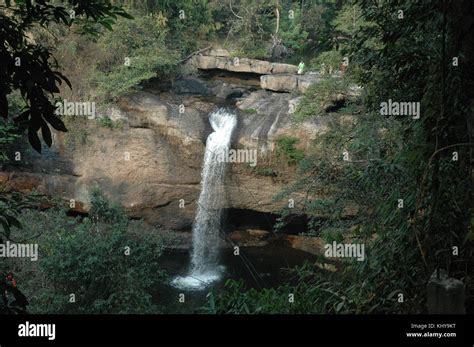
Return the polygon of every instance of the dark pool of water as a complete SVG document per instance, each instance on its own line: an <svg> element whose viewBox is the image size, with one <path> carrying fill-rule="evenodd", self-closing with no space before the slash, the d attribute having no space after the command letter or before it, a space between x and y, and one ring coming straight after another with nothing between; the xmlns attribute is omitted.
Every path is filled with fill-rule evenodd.
<svg viewBox="0 0 474 347"><path fill-rule="evenodd" d="M247 288L265 288L276 287L283 284L290 278L287 269L303 264L305 260L313 261L316 256L282 245L269 245L261 247L241 247L239 256L233 254L233 249L223 249L220 263L225 267L225 271L221 279L202 290L186 290L175 288L168 284L161 284L154 296L154 301L163 308L165 313L196 313L206 302L206 296L211 289L217 290L223 288L227 279L243 280ZM187 276L190 262L190 256L188 251L168 250L162 256L161 266L167 272L171 279L177 276ZM185 303L179 303L179 297L181 293L185 294Z"/></svg>

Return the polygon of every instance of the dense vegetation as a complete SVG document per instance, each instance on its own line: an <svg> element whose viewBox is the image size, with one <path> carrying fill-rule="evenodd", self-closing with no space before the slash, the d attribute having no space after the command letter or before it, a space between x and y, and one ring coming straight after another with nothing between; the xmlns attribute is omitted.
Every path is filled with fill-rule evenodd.
<svg viewBox="0 0 474 347"><path fill-rule="evenodd" d="M0 46L0 111L6 119L0 126L0 160L7 160L5 147L26 132L33 148L41 150L40 136L49 147L52 141L49 126L66 132L64 121L52 114L52 102L59 95L66 99L93 100L103 106L152 79L165 84L178 76L188 73L180 62L193 51L215 44L232 49L235 55L281 61L307 60L311 69L324 72L339 70L342 62L349 62L343 78L326 80L306 91L294 116L297 123L320 113L331 118L331 130L316 140L311 151L305 153L296 148L298 138L282 138L278 143L278 152L290 165L299 165L298 180L274 199L285 199L294 192L305 191L304 210L309 217L309 235L327 237L321 231L344 227L348 239L366 244L367 261L346 261L340 272L323 274L314 263L293 269L295 281L277 288L260 290L246 288L242 282L229 281L225 291L210 292L204 312L218 313L321 313L424 312L426 305L426 283L433 270L443 268L470 287L473 281L474 220L472 216L472 134L474 46L470 16L474 6L470 0L452 0L413 2L393 0L319 1L257 0L123 1L101 6L95 0L81 6L74 0L52 12L39 6L35 12L27 2L19 1L15 16L7 15L5 5L0 6L1 21L0 36L12 38ZM24 266L15 269L19 277L44 284L35 294L33 312L96 313L161 312L151 303L151 288L161 272L156 262L160 254L159 240L143 242L118 207L111 206L96 192L89 218L73 220L70 225L59 227L65 219L64 210L41 212L41 221L31 217L32 212L17 213L26 205L21 198L4 194L0 200L0 218L4 237L25 239L36 237L47 256L32 268ZM380 116L380 103L390 100L421 103L421 117ZM356 216L348 221L343 218L348 203L359 207ZM23 76L15 72L15 59L19 55L27 68ZM363 96L356 98L349 86L355 84L363 87ZM121 250L129 246L140 255L128 259ZM70 305L68 296L74 292L82 299ZM289 208L282 211L279 228L291 212ZM111 258L96 257L96 253L109 253ZM68 10L75 9L76 17L70 19ZM472 310L472 293L468 293L468 304ZM294 304L287 301L290 293L296 298ZM84 252L83 244L94 245ZM51 234L41 234L44 229L51 229ZM338 105L338 95L346 101ZM65 261L61 254L73 255ZM36 81L32 88L26 80ZM111 125L102 119L103 126Z"/></svg>
<svg viewBox="0 0 474 347"><path fill-rule="evenodd" d="M46 211L39 211L35 209L24 210L19 218L24 229L12 232L9 239L15 242L24 243L34 240L38 245L41 257L36 261L5 258L1 267L14 272L23 292L28 294L29 303L28 311L32 313L160 313L162 309L155 304L152 299L157 283L166 279L165 275L158 265L158 260L161 254L162 248L160 239L147 230L146 225L139 221L129 221L122 208L109 202L97 188L92 192L90 215L86 217L69 218L65 208L53 208ZM60 202L50 201L48 202L60 206Z"/></svg>
<svg viewBox="0 0 474 347"><path fill-rule="evenodd" d="M298 282L297 286L283 286L273 293L242 290L242 284L228 283L228 292L212 299L210 304L214 312L297 312L302 313L341 312L350 313L373 312L425 312L426 293L423 289L434 269L443 268L469 285L473 277L473 240L471 161L472 157L472 78L472 36L468 38L469 27L461 24L470 3L449 1L402 4L396 1L371 2L358 0L354 5L344 7L338 18L345 18L349 12L357 13L354 29L346 28L347 22L337 20L343 32L351 36L350 43L340 47L342 54L350 57L351 63L346 77L364 86L363 104L353 99L337 115L358 115L354 121L342 122L333 114L332 130L316 141L316 155L307 155L300 164L300 180L280 196L284 197L295 191L309 192L309 198L302 202L311 218L309 225L316 235L322 227L337 226L349 200L359 206L357 217L352 222L350 238L367 245L367 262L348 262L343 273L320 276L316 265L295 269ZM422 117L418 120L407 117L381 117L380 103L388 99L421 102ZM324 110L324 95L311 88L301 102L296 118L300 120ZM342 81L339 86L331 85L324 91L343 92L345 87ZM315 182L328 189L324 192L311 190ZM296 297L293 305L287 299L290 292ZM453 57L460 57L462 64L453 65ZM455 151L463 159L453 160ZM399 18L398 8L403 11L403 19ZM331 217L321 221L320 215ZM282 217L291 212L286 208ZM403 199L403 207L399 206L399 199ZM272 300L276 296L282 300Z"/></svg>

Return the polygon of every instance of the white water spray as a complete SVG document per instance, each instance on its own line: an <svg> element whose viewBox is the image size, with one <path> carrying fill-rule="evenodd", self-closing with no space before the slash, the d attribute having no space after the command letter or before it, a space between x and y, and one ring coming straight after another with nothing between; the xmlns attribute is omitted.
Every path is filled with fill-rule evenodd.
<svg viewBox="0 0 474 347"><path fill-rule="evenodd" d="M201 191L198 202L197 214L193 226L193 245L190 274L185 277L177 277L171 282L174 286L185 289L200 289L220 278L222 267L218 266L219 235L221 224L222 208L225 201L224 190L225 168L226 162L218 158L229 149L232 133L237 123L236 116L221 108L210 115L209 120L214 132L209 135L207 139L201 182Z"/></svg>

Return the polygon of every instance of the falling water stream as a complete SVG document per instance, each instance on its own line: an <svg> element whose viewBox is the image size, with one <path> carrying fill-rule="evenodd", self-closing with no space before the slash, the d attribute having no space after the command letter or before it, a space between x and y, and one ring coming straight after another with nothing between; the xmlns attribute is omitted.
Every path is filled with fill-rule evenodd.
<svg viewBox="0 0 474 347"><path fill-rule="evenodd" d="M186 277L177 276L171 283L176 287L186 289L202 289L212 282L220 278L224 268L218 264L222 209L225 201L224 188L225 171L226 161L221 159L229 148L233 131L237 123L236 115L225 109L220 109L210 114L209 121L214 131L207 138L201 181L201 191L198 202L197 212L193 226L193 243L190 272Z"/></svg>

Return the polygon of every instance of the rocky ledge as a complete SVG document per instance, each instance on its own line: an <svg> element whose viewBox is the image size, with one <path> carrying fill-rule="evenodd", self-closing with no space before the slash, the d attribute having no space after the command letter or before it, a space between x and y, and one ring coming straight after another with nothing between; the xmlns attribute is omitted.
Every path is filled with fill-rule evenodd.
<svg viewBox="0 0 474 347"><path fill-rule="evenodd" d="M229 56L198 55L196 55L191 59L191 64L197 68L203 70L211 70L216 69L229 71L233 72L250 73L258 74L262 75L267 74L290 74L297 73L298 67L290 64L274 63L266 61L246 58L233 57Z"/></svg>

